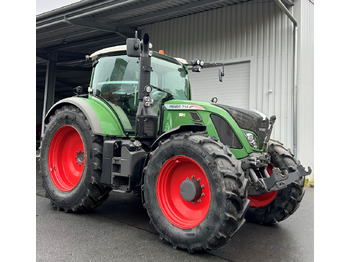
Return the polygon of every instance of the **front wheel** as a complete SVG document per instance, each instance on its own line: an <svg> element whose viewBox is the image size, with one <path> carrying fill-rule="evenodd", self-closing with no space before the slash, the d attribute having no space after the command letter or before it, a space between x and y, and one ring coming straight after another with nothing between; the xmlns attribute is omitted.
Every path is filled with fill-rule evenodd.
<svg viewBox="0 0 350 262"><path fill-rule="evenodd" d="M145 170L143 190L146 208L152 223L162 238L169 242L175 247L186 249L190 252L214 249L221 246L231 239L244 222L244 215L249 203L246 197L246 188L247 182L239 163L225 145L205 135L196 133L179 133L160 143L159 147L150 154L150 159Z"/></svg>
<svg viewBox="0 0 350 262"><path fill-rule="evenodd" d="M251 196L247 196L250 200L250 206L247 212L246 217L247 221L248 221L260 224L273 224L284 220L294 213L298 208L305 192L304 185L304 176L296 181L290 184L284 189L278 191L274 191L264 194ZM270 140L268 146L268 151L271 157L271 163L267 169L268 173L272 176L272 168L275 167L280 169L282 173L288 174L297 170L298 162L288 150L278 141Z"/></svg>

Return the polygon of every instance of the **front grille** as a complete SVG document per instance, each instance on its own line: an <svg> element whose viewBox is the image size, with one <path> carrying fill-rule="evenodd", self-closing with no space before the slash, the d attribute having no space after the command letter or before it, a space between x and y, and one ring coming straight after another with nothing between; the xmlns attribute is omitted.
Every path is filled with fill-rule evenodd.
<svg viewBox="0 0 350 262"><path fill-rule="evenodd" d="M256 112L244 109L232 107L225 105L217 104L215 105L227 111L236 122L240 128L254 132L258 137L259 139L259 148L262 149L263 147L265 138L266 138L269 126L269 120L265 117Z"/></svg>

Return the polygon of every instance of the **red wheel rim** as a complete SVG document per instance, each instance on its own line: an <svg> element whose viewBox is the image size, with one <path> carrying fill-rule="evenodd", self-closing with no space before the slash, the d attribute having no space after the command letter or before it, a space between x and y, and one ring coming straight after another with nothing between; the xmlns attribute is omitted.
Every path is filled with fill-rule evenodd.
<svg viewBox="0 0 350 262"><path fill-rule="evenodd" d="M79 133L76 129L71 126L63 126L55 133L50 145L48 157L48 162L49 172L52 180L55 185L59 190L64 191L69 191L76 187L80 180L84 169L85 158L85 154L83 142L81 137Z"/></svg>
<svg viewBox="0 0 350 262"><path fill-rule="evenodd" d="M202 222L206 216L209 210L211 196L209 183L205 173L196 161L186 156L176 156L167 161L162 168L159 174L157 184L157 197L160 208L167 219L175 226L184 229L194 228ZM198 181L201 189L199 198L194 201L186 201L181 194L180 188L184 181L189 179L195 183Z"/></svg>
<svg viewBox="0 0 350 262"><path fill-rule="evenodd" d="M265 206L272 202L274 199L277 193L277 191L271 191L273 192L265 193L266 194L248 196L248 199L250 199L250 206L255 207L260 207ZM271 164L267 167L267 171L270 176L272 175L272 173L273 165Z"/></svg>

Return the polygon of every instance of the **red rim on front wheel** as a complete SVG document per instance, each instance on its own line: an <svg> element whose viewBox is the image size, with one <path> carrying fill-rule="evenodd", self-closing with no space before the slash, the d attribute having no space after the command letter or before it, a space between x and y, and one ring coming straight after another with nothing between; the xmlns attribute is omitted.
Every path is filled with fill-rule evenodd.
<svg viewBox="0 0 350 262"><path fill-rule="evenodd" d="M162 168L159 174L157 184L157 197L160 208L167 219L175 226L184 229L194 228L202 222L206 216L209 210L211 196L209 183L205 173L196 161L186 156L176 156L167 161Z"/></svg>
<svg viewBox="0 0 350 262"><path fill-rule="evenodd" d="M260 207L265 206L272 202L274 199L277 193L277 191L273 191L271 192L259 195L254 195L248 196L248 199L250 199L250 206L255 207ZM271 164L267 167L267 171L270 176L272 175L272 173L273 165Z"/></svg>
<svg viewBox="0 0 350 262"><path fill-rule="evenodd" d="M85 152L83 142L81 137L79 133L76 129L71 126L64 126L57 130L50 144L49 152L48 157L48 162L49 172L52 180L55 185L59 190L64 191L69 191L76 187L80 180L83 173L85 160Z"/></svg>

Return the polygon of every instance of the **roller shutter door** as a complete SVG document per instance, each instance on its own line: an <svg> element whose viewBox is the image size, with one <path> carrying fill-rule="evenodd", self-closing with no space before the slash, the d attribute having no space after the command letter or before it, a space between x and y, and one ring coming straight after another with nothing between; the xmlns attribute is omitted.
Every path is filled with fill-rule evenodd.
<svg viewBox="0 0 350 262"><path fill-rule="evenodd" d="M249 108L249 97L250 75L250 62L246 62L242 63L232 64L225 65L225 75L222 82L219 82L218 77L218 67L202 69L202 71L198 73L189 71L192 90L192 100L209 102L214 97L218 97L218 103L243 108Z"/></svg>

